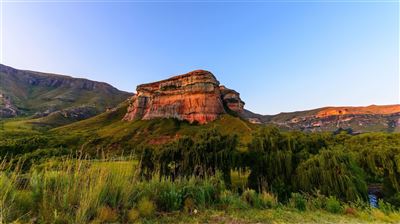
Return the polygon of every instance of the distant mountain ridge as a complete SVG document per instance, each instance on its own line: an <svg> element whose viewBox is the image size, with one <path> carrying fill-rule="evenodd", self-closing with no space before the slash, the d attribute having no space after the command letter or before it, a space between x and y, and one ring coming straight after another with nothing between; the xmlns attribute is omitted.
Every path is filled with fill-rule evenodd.
<svg viewBox="0 0 400 224"><path fill-rule="evenodd" d="M400 105L373 105L362 107L345 106L339 107L325 107L311 110L283 113L275 115L263 115L255 114L249 111L245 111L245 117L254 123L271 124L276 125L283 129L292 130L311 131L309 132L320 131L335 131L339 129L343 129L350 130L355 133L380 131L385 132L400 132Z"/></svg>
<svg viewBox="0 0 400 224"><path fill-rule="evenodd" d="M309 132L316 132L325 131L332 132L343 129L354 133L371 132L400 132L400 105L374 105L363 107L324 107L311 110L283 113L272 115L261 115L245 109L239 93L220 85L215 76L205 70L198 70L157 82L139 85L136 94L121 91L106 83L68 76L16 69L11 67L0 64L0 118L27 117L24 121L30 124L54 128L89 118L113 108L122 103L128 105L126 111L118 110L125 114L120 119L125 118L119 124L139 119L174 118L191 122L196 121L201 124L211 122L220 117L234 117L239 118L244 122L262 125L273 124L284 130L297 130Z"/></svg>
<svg viewBox="0 0 400 224"><path fill-rule="evenodd" d="M87 79L75 78L68 76L17 69L0 64L0 118L9 118L23 116L31 116L34 118L38 118L57 115L73 121L84 119L103 112L108 108L114 107L133 94L121 91L106 83L93 81Z"/></svg>

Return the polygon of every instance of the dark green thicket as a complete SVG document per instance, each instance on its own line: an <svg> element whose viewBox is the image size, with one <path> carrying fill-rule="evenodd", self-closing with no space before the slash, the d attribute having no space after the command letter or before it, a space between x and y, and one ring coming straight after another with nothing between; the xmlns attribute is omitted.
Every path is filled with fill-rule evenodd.
<svg viewBox="0 0 400 224"><path fill-rule="evenodd" d="M294 184L298 187L298 189L305 192L309 192L315 189L320 190L322 194L329 195L334 195L344 200L353 201L359 198L366 199L367 193L367 186L364 180L365 180L363 172L355 163L349 154L344 153L344 151L340 147L323 150L318 154L313 156L298 166L296 170L296 176Z"/></svg>
<svg viewBox="0 0 400 224"><path fill-rule="evenodd" d="M218 170L222 173L226 185L230 186L230 172L233 167L233 159L238 142L237 136L223 135L213 129L202 133L194 139L187 137L183 137L178 140L163 146L159 149L154 151L154 161L157 166L150 162L151 150L145 150L142 156L141 165L141 173L146 176L150 169L151 170L158 169L160 178L170 178L173 180L179 177L188 177L193 176L202 177L213 176Z"/></svg>
<svg viewBox="0 0 400 224"><path fill-rule="evenodd" d="M249 171L247 186L259 192L265 191L275 193L280 201L287 202L293 192L302 192L311 194L317 191L327 196L333 196L345 201L355 201L359 199L367 200L367 185L373 183L382 184L384 197L393 204L400 204L399 198L400 168L400 140L392 134L368 134L357 136L352 136L344 132L332 134L326 133L307 134L299 132L282 132L274 127L264 127L253 133L253 138L246 151L239 151L237 137L221 134L215 130L206 131L195 137L183 137L173 142L154 149L146 148L141 157L141 171L142 177L149 178L157 171L160 178L169 178L173 180L177 178L187 178L191 176L202 177L213 176L217 171L221 172L226 185L231 187L230 174L231 170L236 170L242 173Z"/></svg>
<svg viewBox="0 0 400 224"><path fill-rule="evenodd" d="M153 150L147 147L145 148L144 149L140 160L140 164L139 166L141 179L148 180L149 180L152 178L155 168L154 160L154 155Z"/></svg>
<svg viewBox="0 0 400 224"><path fill-rule="evenodd" d="M295 168L293 152L294 148L294 141L290 138L285 137L275 128L265 128L256 133L249 147L249 159L248 164L251 171L248 182L250 187L259 191L266 190L271 190L278 194L279 197L284 197L291 193L291 189L290 181L294 168Z"/></svg>
<svg viewBox="0 0 400 224"><path fill-rule="evenodd" d="M250 171L247 182L247 186L258 191L272 191L277 195L280 201L287 201L293 192L302 192L311 193L318 191L327 196L334 196L345 201L354 201L360 198L366 200L368 184L383 184L382 192L385 200L400 207L399 193L400 185L400 135L375 133L353 136L343 132L333 134L327 133L315 133L307 134L300 132L282 132L273 127L264 127L253 133L253 138L246 151L238 151L235 137L223 136L214 130L203 133L196 138L189 138L185 137L173 143L161 147L155 157L160 176L175 178L179 177L198 176L202 177L212 175L218 170L223 173L226 184L230 185L229 170L237 170L245 174L246 170Z"/></svg>
<svg viewBox="0 0 400 224"><path fill-rule="evenodd" d="M400 134L369 133L353 137L347 140L344 145L348 152L354 154L358 164L365 172L367 176L366 181L369 183L378 184L382 185L383 195L386 200L400 207L400 181Z"/></svg>
<svg viewBox="0 0 400 224"><path fill-rule="evenodd" d="M245 164L251 171L248 180L248 186L258 191L268 190L276 193L281 201L287 201L291 193L297 190L295 171L299 164L305 161L314 155L319 153L320 150L333 142L333 135L325 133L319 134L307 134L300 132L282 132L278 129L274 127L265 127L254 133L252 142L249 144Z"/></svg>

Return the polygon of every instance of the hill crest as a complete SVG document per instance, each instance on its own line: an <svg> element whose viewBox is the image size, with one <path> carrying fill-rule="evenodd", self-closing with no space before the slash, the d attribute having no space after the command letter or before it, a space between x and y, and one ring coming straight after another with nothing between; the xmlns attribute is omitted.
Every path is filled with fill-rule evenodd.
<svg viewBox="0 0 400 224"><path fill-rule="evenodd" d="M32 116L35 118L46 117L54 113L58 113L69 117L67 119L72 118L73 121L89 117L104 111L108 108L114 107L118 104L127 99L132 94L121 91L106 83L93 81L81 78L74 78L70 76L16 69L5 65L0 64L0 118L8 118L24 116Z"/></svg>

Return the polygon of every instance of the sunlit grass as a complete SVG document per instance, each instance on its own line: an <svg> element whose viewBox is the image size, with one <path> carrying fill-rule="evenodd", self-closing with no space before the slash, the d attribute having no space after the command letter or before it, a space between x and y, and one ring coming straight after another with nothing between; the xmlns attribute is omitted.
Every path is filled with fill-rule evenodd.
<svg viewBox="0 0 400 224"><path fill-rule="evenodd" d="M60 161L49 162L25 173L20 170L18 165L13 167L5 161L1 163L0 184L0 223L16 222L21 223L30 223L32 219L36 220L40 223L127 223L143 221L153 223L243 223L383 223L400 223L400 212L386 212L376 209L365 209L353 208L353 212L348 214L344 213L334 214L324 210L308 207L304 212L288 205L277 204L276 200L267 208L259 208L249 200L272 200L274 195L268 194L266 198L251 191L245 192L255 194L251 198L227 191L219 178L213 178L209 180L192 179L186 180L179 179L174 182L168 179L160 181L157 177L149 181L142 181L138 179L137 170L139 165L137 160L108 159L102 160L90 160L86 158L74 158L70 157ZM233 186L242 187L248 173L232 172ZM221 198L230 195L227 201Z"/></svg>

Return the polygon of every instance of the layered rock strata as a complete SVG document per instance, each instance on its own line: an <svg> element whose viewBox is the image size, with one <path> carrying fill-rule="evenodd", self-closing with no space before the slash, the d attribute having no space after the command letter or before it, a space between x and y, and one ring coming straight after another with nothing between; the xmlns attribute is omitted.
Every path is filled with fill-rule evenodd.
<svg viewBox="0 0 400 224"><path fill-rule="evenodd" d="M137 86L137 93L130 99L130 105L126 114L124 120L144 119L145 120L157 118L176 118L180 120L186 120L190 122L196 122L204 124L217 119L219 115L227 113L227 109L240 113L242 112L244 103L240 98L239 93L219 85L219 82L212 73L202 70L196 70L191 72L160 81Z"/></svg>

